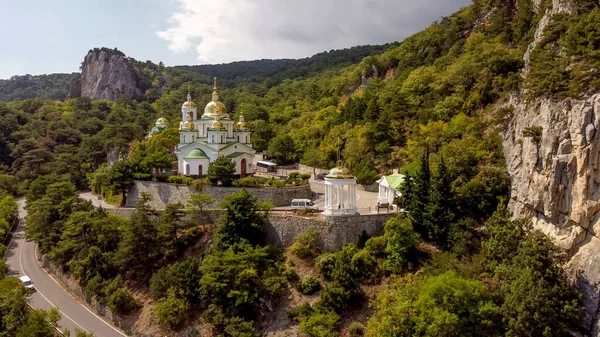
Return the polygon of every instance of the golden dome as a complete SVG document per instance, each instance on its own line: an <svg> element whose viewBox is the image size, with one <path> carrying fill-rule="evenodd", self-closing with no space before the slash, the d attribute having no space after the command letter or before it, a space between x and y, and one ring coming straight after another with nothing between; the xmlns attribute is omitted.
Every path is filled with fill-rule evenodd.
<svg viewBox="0 0 600 337"><path fill-rule="evenodd" d="M212 123L212 128L215 129L222 129L223 127L223 123L218 120L214 120Z"/></svg>
<svg viewBox="0 0 600 337"><path fill-rule="evenodd" d="M236 130L243 130L247 128L246 123L242 121L241 121L237 123L235 127Z"/></svg>
<svg viewBox="0 0 600 337"><path fill-rule="evenodd" d="M223 116L227 115L227 110L225 106L222 102L218 101L210 101L206 106L204 112L204 116Z"/></svg>
<svg viewBox="0 0 600 337"><path fill-rule="evenodd" d="M158 118L155 124L158 125L167 124L168 122L168 120L164 118L160 117L162 118Z"/></svg>
<svg viewBox="0 0 600 337"><path fill-rule="evenodd" d="M183 103L182 108L196 108L196 104L194 102L190 101L185 101L187 102Z"/></svg>
<svg viewBox="0 0 600 337"><path fill-rule="evenodd" d="M194 123L189 121L185 121L183 124L183 129L190 130L194 130L195 128L195 127Z"/></svg>

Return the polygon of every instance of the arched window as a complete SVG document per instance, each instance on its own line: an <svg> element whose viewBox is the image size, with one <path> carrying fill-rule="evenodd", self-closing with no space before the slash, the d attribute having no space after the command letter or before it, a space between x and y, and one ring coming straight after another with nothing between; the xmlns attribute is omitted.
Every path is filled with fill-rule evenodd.
<svg viewBox="0 0 600 337"><path fill-rule="evenodd" d="M201 178L203 174L203 169L202 165L199 165L198 170L198 174Z"/></svg>
<svg viewBox="0 0 600 337"><path fill-rule="evenodd" d="M224 142L224 137L225 136L221 135L221 144L225 143Z"/></svg>
<svg viewBox="0 0 600 337"><path fill-rule="evenodd" d="M186 163L185 170L184 174L186 175L190 175L190 166L191 165L187 164Z"/></svg>
<svg viewBox="0 0 600 337"><path fill-rule="evenodd" d="M211 143L215 143L215 137L213 134L212 137Z"/></svg>
<svg viewBox="0 0 600 337"><path fill-rule="evenodd" d="M248 139L248 135L246 135L246 142L244 143L249 143Z"/></svg>
<svg viewBox="0 0 600 337"><path fill-rule="evenodd" d="M239 135L237 135L237 142L239 142Z"/></svg>

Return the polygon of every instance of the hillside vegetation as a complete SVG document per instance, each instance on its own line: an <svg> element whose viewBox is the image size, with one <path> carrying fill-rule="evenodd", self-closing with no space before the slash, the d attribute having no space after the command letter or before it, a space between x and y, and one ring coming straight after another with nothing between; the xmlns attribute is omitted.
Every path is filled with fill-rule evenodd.
<svg viewBox="0 0 600 337"><path fill-rule="evenodd" d="M156 169L168 167L182 103L189 89L199 109L211 98L213 76L149 63L135 62L138 79L147 88L143 102L122 95L117 102L92 101L80 97L62 102L34 99L0 104L0 187L8 194L28 194L28 235L40 244L40 249L68 269L86 290L120 314L151 311L156 334L173 334L199 324L218 336L253 336L270 331L265 319L274 310L289 310L287 328L294 326L311 336L393 336L566 336L574 332L591 334L576 325L581 309L580 297L569 285L562 267L565 256L546 235L532 229L525 220L512 220L505 201L510 187L499 134L513 110L506 103L512 94L527 100L539 97L579 97L598 90L599 2L590 0L569 0L572 13L560 12L545 0L536 7L532 0L475 0L472 4L381 53L364 57L360 63L345 67L299 68L302 77L279 79L277 74L248 71L248 79L223 65L223 77L228 78L218 92L234 119L242 109L252 131L253 146L283 164L296 161L326 169L334 166L340 146L344 161L362 183L369 184L382 174L398 167L407 177L402 196L394 202L409 212L387 221L384 236L370 238L365 236L335 252L319 252L315 233L305 232L286 252L265 244L265 213L270 208L243 191L223 202L224 214L215 226L197 221L204 195L185 217L181 205L170 205L160 216L142 199L130 221L93 208L77 198L76 189L89 187L115 195L122 193L134 177L152 177ZM526 65L523 57L544 12L556 11ZM150 140L143 140L154 119L166 116L172 127ZM278 306L290 293L307 300L306 305ZM104 164L108 154L126 159L110 167ZM298 260L314 272L301 279ZM523 137L539 138L540 130L534 128L524 131ZM370 286L382 291L374 296L366 291ZM365 87L360 85L363 74L369 80ZM370 300L372 311L361 310Z"/></svg>

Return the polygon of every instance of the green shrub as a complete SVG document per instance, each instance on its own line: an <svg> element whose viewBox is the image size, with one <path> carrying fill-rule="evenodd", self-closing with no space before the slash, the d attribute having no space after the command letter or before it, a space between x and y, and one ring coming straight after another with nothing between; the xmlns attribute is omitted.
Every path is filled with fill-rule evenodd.
<svg viewBox="0 0 600 337"><path fill-rule="evenodd" d="M211 185L209 184L211 183L207 180L209 179L193 179L193 181L187 185L191 186L189 187L198 191L202 190L203 187Z"/></svg>
<svg viewBox="0 0 600 337"><path fill-rule="evenodd" d="M120 288L109 296L108 301L108 306L112 311L123 315L127 315L138 309L140 305L128 290L123 288Z"/></svg>
<svg viewBox="0 0 600 337"><path fill-rule="evenodd" d="M180 176L171 176L168 178L168 182L170 183L177 184L182 184L189 185L193 183L194 179L190 177Z"/></svg>
<svg viewBox="0 0 600 337"><path fill-rule="evenodd" d="M306 181L310 179L311 177L311 175L309 174L301 174L300 177L301 180Z"/></svg>
<svg viewBox="0 0 600 337"><path fill-rule="evenodd" d="M273 178L272 178L267 181L267 185L274 187L283 187L285 186L285 182L279 179Z"/></svg>
<svg viewBox="0 0 600 337"><path fill-rule="evenodd" d="M348 326L347 331L350 337L360 337L364 336L365 331L365 327L362 323L355 321Z"/></svg>
<svg viewBox="0 0 600 337"><path fill-rule="evenodd" d="M103 289L105 285L105 281L101 276L97 274L89 280L88 280L87 284L85 287L86 294L87 293L91 295L95 295L99 297L103 297ZM100 298L97 299L100 301Z"/></svg>
<svg viewBox="0 0 600 337"><path fill-rule="evenodd" d="M169 292L168 297L159 301L155 307L154 314L158 319L161 325L165 326L171 329L176 329L180 327L188 315L190 307L189 303L185 300L177 297L174 292Z"/></svg>
<svg viewBox="0 0 600 337"><path fill-rule="evenodd" d="M147 181L152 180L152 174L144 173L134 173L133 176L134 179L139 180Z"/></svg>
<svg viewBox="0 0 600 337"><path fill-rule="evenodd" d="M377 236L379 237L374 237L367 240L365 244L365 249L375 256L380 257L386 256L385 255L385 250L387 246L387 239L383 236Z"/></svg>
<svg viewBox="0 0 600 337"><path fill-rule="evenodd" d="M362 280L373 279L377 277L378 273L378 266L377 262L375 258L370 251L366 250L362 250L353 255L351 263L352 265L352 270L355 270L357 272L357 276Z"/></svg>
<svg viewBox="0 0 600 337"><path fill-rule="evenodd" d="M159 270L153 274L150 280L149 293L150 298L157 300L161 299L165 297L170 286L169 271L167 267L164 267Z"/></svg>
<svg viewBox="0 0 600 337"><path fill-rule="evenodd" d="M294 268L285 268L282 273L282 274L288 281L293 283L299 281L299 276L296 272Z"/></svg>
<svg viewBox="0 0 600 337"><path fill-rule="evenodd" d="M307 276L302 280L301 287L302 293L307 294L305 295L310 295L320 290L321 286L320 281L317 277L311 276Z"/></svg>
<svg viewBox="0 0 600 337"><path fill-rule="evenodd" d="M332 253L324 253L320 255L319 255L316 260L316 265L320 272L327 278L335 268L336 258L334 254Z"/></svg>
<svg viewBox="0 0 600 337"><path fill-rule="evenodd" d="M300 321L308 317L314 313L315 311L308 302L304 302L301 306L289 312L288 311L288 316L291 320L299 322Z"/></svg>
<svg viewBox="0 0 600 337"><path fill-rule="evenodd" d="M264 184L264 180L253 177L245 177L234 182L234 185L240 187L254 187L263 186Z"/></svg>
<svg viewBox="0 0 600 337"><path fill-rule="evenodd" d="M318 253L317 246L317 240L318 236L315 230L311 228L296 237L295 243L291 246L291 252L301 259L305 259L307 258L316 256Z"/></svg>
<svg viewBox="0 0 600 337"><path fill-rule="evenodd" d="M340 316L333 312L318 312L313 314L306 319L301 322L300 327L300 331L305 333L313 337L338 337L339 333L340 323Z"/></svg>

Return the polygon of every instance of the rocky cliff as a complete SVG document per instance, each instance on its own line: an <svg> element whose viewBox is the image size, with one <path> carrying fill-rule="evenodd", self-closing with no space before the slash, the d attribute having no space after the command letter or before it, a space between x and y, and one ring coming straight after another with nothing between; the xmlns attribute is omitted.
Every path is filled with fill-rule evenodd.
<svg viewBox="0 0 600 337"><path fill-rule="evenodd" d="M530 218L534 227L554 237L558 245L568 253L567 270L582 293L585 309L582 318L582 326L593 336L600 336L599 310L600 306L600 196L600 93L590 93L581 99L558 99L545 98L529 101L521 99L522 92L512 96L508 105L513 109L502 134L507 167L512 183L510 206L516 218ZM555 0L552 8L539 23L534 41L525 55L526 73L529 60L529 53L541 37L541 33L550 20L551 13L570 11L568 7Z"/></svg>
<svg viewBox="0 0 600 337"><path fill-rule="evenodd" d="M121 94L125 94L135 98L139 97L141 93L136 84L136 77L134 69L124 54L120 52L104 48L98 49L90 50L84 59L82 71L78 84L74 82L75 89L71 92L94 99L116 101Z"/></svg>

